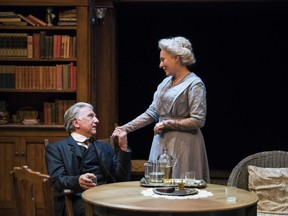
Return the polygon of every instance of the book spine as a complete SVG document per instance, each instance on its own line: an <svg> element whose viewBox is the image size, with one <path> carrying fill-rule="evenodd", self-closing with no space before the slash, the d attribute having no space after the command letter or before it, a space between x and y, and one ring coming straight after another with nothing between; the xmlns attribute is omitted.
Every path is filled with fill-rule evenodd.
<svg viewBox="0 0 288 216"><path fill-rule="evenodd" d="M19 71L17 66L13 66L15 67L15 89L19 89L19 77L20 79L19 75Z"/></svg>
<svg viewBox="0 0 288 216"><path fill-rule="evenodd" d="M39 66L39 89L44 89L44 66Z"/></svg>
<svg viewBox="0 0 288 216"><path fill-rule="evenodd" d="M70 86L70 77L69 73L70 73L69 69L69 65L67 64L63 64L62 68L63 74L62 72L63 76L63 79L62 77L63 83L63 90L68 90Z"/></svg>
<svg viewBox="0 0 288 216"><path fill-rule="evenodd" d="M46 58L46 31L40 31L40 58Z"/></svg>
<svg viewBox="0 0 288 216"><path fill-rule="evenodd" d="M47 40L46 43L47 41L46 46L46 58L53 58L53 54L54 44L53 36L47 36L46 39Z"/></svg>
<svg viewBox="0 0 288 216"><path fill-rule="evenodd" d="M33 57L36 59L40 58L40 33L33 33Z"/></svg>
<svg viewBox="0 0 288 216"><path fill-rule="evenodd" d="M77 47L76 40L77 42L76 37L77 36L73 36L73 53L72 57L75 58L77 57Z"/></svg>
<svg viewBox="0 0 288 216"><path fill-rule="evenodd" d="M19 17L9 17L11 18L7 17L9 18L4 18L0 17L0 22L21 22L21 18Z"/></svg>
<svg viewBox="0 0 288 216"><path fill-rule="evenodd" d="M70 62L69 67L70 75L69 73L70 77L70 84L69 88L72 90L74 90L75 89L74 84L75 77L74 76L74 66L73 62Z"/></svg>
<svg viewBox="0 0 288 216"><path fill-rule="evenodd" d="M41 26L47 26L47 23L40 19L36 17L31 14L27 16L29 17L36 22Z"/></svg>
<svg viewBox="0 0 288 216"><path fill-rule="evenodd" d="M56 89L58 90L62 90L63 88L63 76L62 65L60 64L56 64Z"/></svg>
<svg viewBox="0 0 288 216"><path fill-rule="evenodd" d="M27 57L29 58L33 58L33 36L32 35L28 35L27 38Z"/></svg>
<svg viewBox="0 0 288 216"><path fill-rule="evenodd" d="M24 57L27 57L28 55L28 33L23 33L21 38L22 42L22 50L21 54L23 54L20 56Z"/></svg>
<svg viewBox="0 0 288 216"><path fill-rule="evenodd" d="M28 23L33 26L34 26L38 25L34 22L33 23L33 19L32 21L29 17L26 17L21 14L17 14L19 17Z"/></svg>

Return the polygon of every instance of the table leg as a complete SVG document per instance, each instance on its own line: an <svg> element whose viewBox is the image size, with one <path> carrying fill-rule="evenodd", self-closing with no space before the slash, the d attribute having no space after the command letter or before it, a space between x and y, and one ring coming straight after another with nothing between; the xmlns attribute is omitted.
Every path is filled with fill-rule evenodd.
<svg viewBox="0 0 288 216"><path fill-rule="evenodd" d="M86 216L93 216L93 205L89 203L86 203Z"/></svg>

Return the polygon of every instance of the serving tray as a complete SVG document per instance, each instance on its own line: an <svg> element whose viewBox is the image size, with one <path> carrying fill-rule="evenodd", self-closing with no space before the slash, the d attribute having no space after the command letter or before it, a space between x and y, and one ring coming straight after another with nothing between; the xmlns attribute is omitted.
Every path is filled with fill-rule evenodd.
<svg viewBox="0 0 288 216"><path fill-rule="evenodd" d="M186 188L183 190L178 190L176 187L175 191L168 193L170 192L164 192L158 191L158 188L154 188L153 191L154 193L159 195L174 196L184 196L197 194L199 192L195 189Z"/></svg>
<svg viewBox="0 0 288 216"><path fill-rule="evenodd" d="M186 185L185 180L181 179L173 179L173 183L172 184L156 183L150 183L149 180L144 177L140 180L140 185L144 187L155 187L172 186L178 186L178 183L183 182L185 188L203 188L207 187L207 183L203 180L195 180L193 184L187 184Z"/></svg>

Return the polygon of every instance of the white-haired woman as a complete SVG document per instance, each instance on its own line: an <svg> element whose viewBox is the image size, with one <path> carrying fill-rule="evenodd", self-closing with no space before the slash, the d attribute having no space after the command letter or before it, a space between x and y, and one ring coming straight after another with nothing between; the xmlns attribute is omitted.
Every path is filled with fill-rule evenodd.
<svg viewBox="0 0 288 216"><path fill-rule="evenodd" d="M161 39L158 43L160 51L160 63L159 67L163 69L167 76L158 86L151 104L147 110L133 120L116 128L124 130L128 133L137 130L154 122L157 122L154 128L154 136L149 156L149 160L156 160L158 155L162 153L163 148L168 148L168 152L173 158L173 178L184 178L185 171L194 170L196 179L203 179L207 182L210 182L209 168L204 139L200 129L205 125L207 105L206 104L206 89L202 80L193 72L187 68L196 62L191 44L189 40L183 37L172 37L174 38Z"/></svg>

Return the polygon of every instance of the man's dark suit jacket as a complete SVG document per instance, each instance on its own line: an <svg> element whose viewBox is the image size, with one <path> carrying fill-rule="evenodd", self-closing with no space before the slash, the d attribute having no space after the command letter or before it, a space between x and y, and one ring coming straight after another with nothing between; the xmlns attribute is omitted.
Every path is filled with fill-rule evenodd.
<svg viewBox="0 0 288 216"><path fill-rule="evenodd" d="M48 144L45 149L46 163L48 174L51 176L54 189L60 192L64 189L70 189L79 194L83 191L79 184L78 180L80 175L82 156L79 146L71 135L65 139L60 141ZM98 157L99 164L104 175L106 179L106 183L116 182L121 181L129 181L131 176L131 152L125 152L120 150L117 157L115 152L110 145L97 141L93 141L92 145L94 145L97 153ZM63 209L64 204L64 200L57 200L61 203L55 203L55 208L59 208Z"/></svg>

